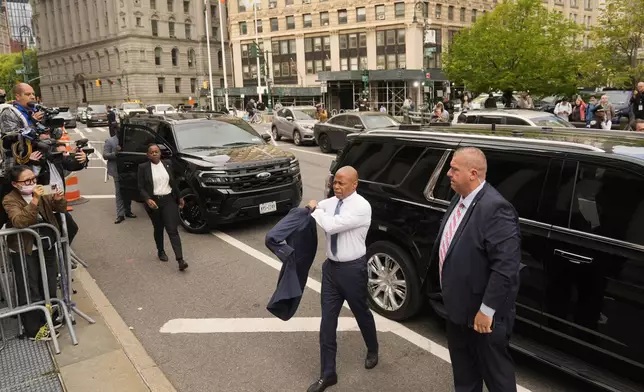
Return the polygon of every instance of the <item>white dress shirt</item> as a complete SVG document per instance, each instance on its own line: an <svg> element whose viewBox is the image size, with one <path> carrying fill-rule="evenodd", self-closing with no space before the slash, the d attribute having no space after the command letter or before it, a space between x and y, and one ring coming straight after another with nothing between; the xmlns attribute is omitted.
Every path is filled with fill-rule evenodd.
<svg viewBox="0 0 644 392"><path fill-rule="evenodd" d="M169 175L162 161L158 162L160 163L155 164L151 162L151 167L153 183L153 194L156 196L161 196L170 194L172 191L171 187L169 183Z"/></svg>
<svg viewBox="0 0 644 392"><path fill-rule="evenodd" d="M477 194L478 194L485 184L485 181L482 181L478 187L476 188L465 198L461 197L461 199L448 218L447 222L451 222L455 213L458 208L458 205L462 203L465 206L462 209L460 218L457 220L456 225L454 229L455 234L460 224L468 209L471 205ZM493 317L496 310L489 307L482 303L480 309L482 313L489 317ZM446 225L441 236L441 242L446 234L448 229L447 225ZM450 247L454 245L453 238Z"/></svg>
<svg viewBox="0 0 644 392"><path fill-rule="evenodd" d="M366 254L366 238L371 221L371 207L368 201L355 192L344 199L338 214L334 215L339 199L335 196L331 198L320 201L316 209L311 215L317 223L326 233L326 252L327 258L334 261L343 262L352 261L358 259ZM335 255L331 252L331 234L338 234L337 241L337 251Z"/></svg>

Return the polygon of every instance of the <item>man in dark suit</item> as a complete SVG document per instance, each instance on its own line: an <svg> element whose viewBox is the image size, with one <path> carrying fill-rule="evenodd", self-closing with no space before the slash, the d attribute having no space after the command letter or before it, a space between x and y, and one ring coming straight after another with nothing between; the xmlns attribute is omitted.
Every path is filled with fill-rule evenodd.
<svg viewBox="0 0 644 392"><path fill-rule="evenodd" d="M119 224L125 220L125 217L132 218L136 218L136 215L131 212L131 201L127 195L121 192L120 184L117 167L117 152L119 152L121 148L118 144L118 137L115 135L105 140L103 151L103 156L106 161L107 159L107 174L113 178L115 187L115 197L116 201L117 217L114 223Z"/></svg>
<svg viewBox="0 0 644 392"><path fill-rule="evenodd" d="M109 133L111 137L115 136L117 131L118 126L117 121L117 117L113 107L109 106L108 105L107 117L108 121Z"/></svg>
<svg viewBox="0 0 644 392"><path fill-rule="evenodd" d="M519 286L519 273L521 257L521 240L517 213L511 204L506 200L491 186L485 182L487 166L485 155L478 148L466 147L458 150L454 155L447 174L450 179L452 189L457 193L445 214L433 254L438 255L439 275L443 298L448 317L447 324L448 345L452 362L456 392L482 392L483 380L491 392L503 392L516 391L514 365L508 350L509 342L515 317L515 301Z"/></svg>
<svg viewBox="0 0 644 392"><path fill-rule="evenodd" d="M178 207L183 208L184 202L180 195L174 176L170 160L162 160L160 148L155 144L150 144L147 154L149 161L138 165L138 185L139 191L145 203L145 208L153 224L154 230L154 237L158 253L158 258L162 261L168 261L168 257L164 250L163 230L167 232L181 272L189 266L183 259L182 246L178 231L178 226L180 222Z"/></svg>

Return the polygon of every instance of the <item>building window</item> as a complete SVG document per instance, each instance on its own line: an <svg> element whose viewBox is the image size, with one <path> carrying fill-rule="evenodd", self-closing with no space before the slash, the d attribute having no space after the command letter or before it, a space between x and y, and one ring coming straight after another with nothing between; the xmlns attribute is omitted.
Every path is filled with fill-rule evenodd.
<svg viewBox="0 0 644 392"><path fill-rule="evenodd" d="M571 7L576 8L578 7L578 3L577 0L570 0L570 5Z"/></svg>
<svg viewBox="0 0 644 392"><path fill-rule="evenodd" d="M306 61L306 73L309 74L314 74L314 63L311 59L310 61Z"/></svg>
<svg viewBox="0 0 644 392"><path fill-rule="evenodd" d="M175 93L180 93L181 82L181 78L176 78L174 79L175 85Z"/></svg>
<svg viewBox="0 0 644 392"><path fill-rule="evenodd" d="M247 26L246 22L239 22L239 25L240 35L247 35Z"/></svg>
<svg viewBox="0 0 644 392"><path fill-rule="evenodd" d="M187 39L191 39L191 25L188 23L186 23L185 26L185 38Z"/></svg>
<svg viewBox="0 0 644 392"><path fill-rule="evenodd" d="M183 3L183 9L184 13L189 13L190 9L190 2L188 0L184 0Z"/></svg>
<svg viewBox="0 0 644 392"><path fill-rule="evenodd" d="M474 23L476 22L477 11L476 9L472 9L471 14L471 22Z"/></svg>
<svg viewBox="0 0 644 392"><path fill-rule="evenodd" d="M294 5L294 0L285 0L285 5L287 6Z"/></svg>
<svg viewBox="0 0 644 392"><path fill-rule="evenodd" d="M338 24L347 24L348 20L348 15L347 10L338 10Z"/></svg>
<svg viewBox="0 0 644 392"><path fill-rule="evenodd" d="M190 81L190 91L192 94L196 93L197 78L191 78Z"/></svg>
<svg viewBox="0 0 644 392"><path fill-rule="evenodd" d="M330 37L323 37L323 50L326 52L330 52Z"/></svg>
<svg viewBox="0 0 644 392"><path fill-rule="evenodd" d="M394 4L395 8L395 17L398 18L404 18L405 14L405 3L401 2L399 2Z"/></svg>
<svg viewBox="0 0 644 392"><path fill-rule="evenodd" d="M146 60L146 54L145 50L140 50L140 60L141 62L145 62Z"/></svg>
<svg viewBox="0 0 644 392"><path fill-rule="evenodd" d="M256 29L257 33L263 33L263 29L262 20L257 20L255 21L256 25Z"/></svg>
<svg viewBox="0 0 644 392"><path fill-rule="evenodd" d="M195 53L193 49L189 49L188 52L187 56L188 58L188 65L190 68L194 67L195 63Z"/></svg>
<svg viewBox="0 0 644 392"><path fill-rule="evenodd" d="M217 18L217 6L215 5L211 5L210 9L211 11L211 19L214 20Z"/></svg>
<svg viewBox="0 0 644 392"><path fill-rule="evenodd" d="M246 11L246 6L244 1L238 1L238 12L240 12L241 13Z"/></svg>
<svg viewBox="0 0 644 392"><path fill-rule="evenodd" d="M312 18L311 14L304 14L303 17L303 27L306 28L311 28L312 26Z"/></svg>
<svg viewBox="0 0 644 392"><path fill-rule="evenodd" d="M287 30L294 29L295 29L295 20L294 16L290 15L292 16L286 16L286 22Z"/></svg>
<svg viewBox="0 0 644 392"><path fill-rule="evenodd" d="M269 0L269 9L273 9L277 7L277 0Z"/></svg>
<svg viewBox="0 0 644 392"><path fill-rule="evenodd" d="M356 8L356 18L357 22L365 22L366 20L366 9L363 7L358 7L360 8Z"/></svg>
<svg viewBox="0 0 644 392"><path fill-rule="evenodd" d="M320 25L323 26L328 26L329 24L329 13L325 11L326 12L320 12Z"/></svg>
<svg viewBox="0 0 644 392"><path fill-rule="evenodd" d="M157 37L158 37L158 21L156 20L151 20L151 22L152 36Z"/></svg>
<svg viewBox="0 0 644 392"><path fill-rule="evenodd" d="M173 12L173 6L174 0L167 0L167 8L168 12Z"/></svg>
<svg viewBox="0 0 644 392"><path fill-rule="evenodd" d="M154 52L155 54L155 65L159 66L160 64L161 66L161 57L162 51L160 47L156 47Z"/></svg>
<svg viewBox="0 0 644 392"><path fill-rule="evenodd" d="M406 33L405 29L391 29L387 30L376 31L376 61L377 69L393 69L406 68L406 59L405 55L406 49Z"/></svg>
<svg viewBox="0 0 644 392"><path fill-rule="evenodd" d="M179 52L177 48L173 48L171 52L172 65L174 66L178 66L178 62Z"/></svg>
<svg viewBox="0 0 644 392"><path fill-rule="evenodd" d="M150 8L154 10L156 10L157 5L156 4L156 0L150 0Z"/></svg>
<svg viewBox="0 0 644 392"><path fill-rule="evenodd" d="M164 91L165 78L158 78L158 91L159 93L163 93Z"/></svg>
<svg viewBox="0 0 644 392"><path fill-rule="evenodd" d="M453 6L449 6L448 9L448 20L452 21L454 17L454 8Z"/></svg>
<svg viewBox="0 0 644 392"><path fill-rule="evenodd" d="M175 22L170 22L168 23L169 31L169 36L173 38L175 37Z"/></svg>
<svg viewBox="0 0 644 392"><path fill-rule="evenodd" d="M441 18L442 10L442 5L440 4L436 4L435 9L435 13L436 19L440 19Z"/></svg>
<svg viewBox="0 0 644 392"><path fill-rule="evenodd" d="M215 40L219 38L218 33L218 31L217 26L212 26L212 38L213 36Z"/></svg>
<svg viewBox="0 0 644 392"><path fill-rule="evenodd" d="M462 7L461 9L460 7L460 20L461 22L465 22L466 14L466 8Z"/></svg>
<svg viewBox="0 0 644 392"><path fill-rule="evenodd" d="M271 32L273 32L278 31L279 26L278 23L278 19L276 18L270 18L270 28Z"/></svg>
<svg viewBox="0 0 644 392"><path fill-rule="evenodd" d="M142 19L140 17L136 17L136 27L143 27L142 24Z"/></svg>
<svg viewBox="0 0 644 392"><path fill-rule="evenodd" d="M377 5L375 8L376 21L377 20L384 20L385 18L385 5Z"/></svg>

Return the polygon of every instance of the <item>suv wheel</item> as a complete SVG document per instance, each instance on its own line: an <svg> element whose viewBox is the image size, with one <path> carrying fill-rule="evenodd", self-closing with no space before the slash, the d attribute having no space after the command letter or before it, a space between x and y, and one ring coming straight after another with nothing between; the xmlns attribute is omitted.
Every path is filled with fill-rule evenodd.
<svg viewBox="0 0 644 392"><path fill-rule="evenodd" d="M325 153L331 153L332 151L329 138L326 134L323 134L319 136L319 146L321 151Z"/></svg>
<svg viewBox="0 0 644 392"><path fill-rule="evenodd" d="M282 138L281 137L278 132L277 128L274 126L273 126L271 131L273 139L276 141L278 141Z"/></svg>
<svg viewBox="0 0 644 392"><path fill-rule="evenodd" d="M209 228L202 210L199 203L199 198L192 189L184 189L180 195L184 200L185 203L184 208L179 208L179 214L182 226L189 232L192 233L200 234L208 232Z"/></svg>
<svg viewBox="0 0 644 392"><path fill-rule="evenodd" d="M299 132L300 131L294 131L293 136L293 143L297 146L301 146L302 144L301 136Z"/></svg>
<svg viewBox="0 0 644 392"><path fill-rule="evenodd" d="M416 314L421 307L421 285L414 266L411 256L397 245L387 241L378 241L369 246L367 252L368 291L370 304L376 312L392 320L404 320Z"/></svg>

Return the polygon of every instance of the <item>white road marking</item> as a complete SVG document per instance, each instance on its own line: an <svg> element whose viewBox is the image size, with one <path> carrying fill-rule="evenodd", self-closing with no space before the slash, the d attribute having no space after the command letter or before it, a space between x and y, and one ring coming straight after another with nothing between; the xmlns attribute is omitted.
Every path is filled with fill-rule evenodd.
<svg viewBox="0 0 644 392"><path fill-rule="evenodd" d="M87 195L83 194L82 197L88 199L111 199L115 198L115 195Z"/></svg>
<svg viewBox="0 0 644 392"><path fill-rule="evenodd" d="M321 153L310 151L298 148L293 148L293 147L289 149L291 150L305 153L322 156L329 158L335 158L335 155L331 154Z"/></svg>
<svg viewBox="0 0 644 392"><path fill-rule="evenodd" d="M86 128L85 130L87 133L91 133L94 131L90 128Z"/></svg>
<svg viewBox="0 0 644 392"><path fill-rule="evenodd" d="M397 322L385 318L375 313L374 317L376 324L389 325L391 326L389 330L393 333L422 349L447 362L451 363L449 352L447 348L417 333ZM213 230L212 234L218 238L277 270L281 269L282 263L223 232ZM321 283L309 277L306 286L319 294L321 293ZM531 392L530 390L517 384L517 392ZM343 306L349 310L346 301Z"/></svg>
<svg viewBox="0 0 644 392"><path fill-rule="evenodd" d="M277 332L318 332L320 327L321 317L296 317L287 321L283 321L274 317L270 318L215 318L193 319L174 319L167 322L160 328L160 333L178 334L183 333L254 333ZM354 317L340 317L338 320L338 331L359 331L359 328ZM392 325L391 323L379 323L377 326L379 332L390 332Z"/></svg>

